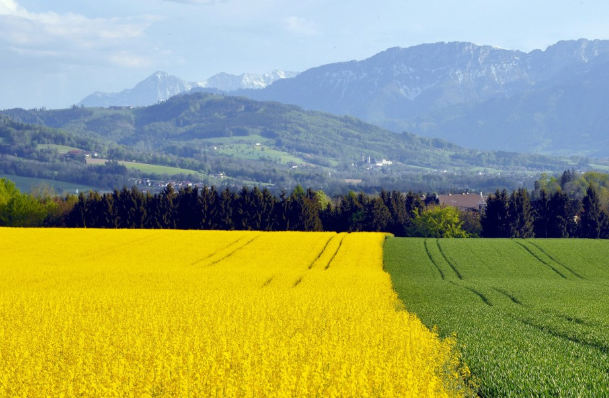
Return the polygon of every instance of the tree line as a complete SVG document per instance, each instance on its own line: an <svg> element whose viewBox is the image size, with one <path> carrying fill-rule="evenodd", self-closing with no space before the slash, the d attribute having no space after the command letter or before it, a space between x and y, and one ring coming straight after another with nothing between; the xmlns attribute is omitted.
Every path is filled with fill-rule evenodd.
<svg viewBox="0 0 609 398"><path fill-rule="evenodd" d="M265 188L243 186L241 189L191 186L177 190L170 185L157 194L126 187L106 193L91 191L85 194L61 196L55 195L44 189L37 189L31 194L22 194L10 180L0 179L0 226L38 226L61 227L239 230L281 231L334 231L341 232L374 231L390 232L397 236L447 237L530 238L609 238L609 175L594 173L579 174L567 170L559 179L542 177L535 185L535 190L530 193L524 187L513 191L499 190L489 196L482 212L461 211L449 206L439 206L434 195L381 190L377 196L354 192L328 197L324 192L298 186L290 193L283 191L278 195Z"/></svg>
<svg viewBox="0 0 609 398"><path fill-rule="evenodd" d="M601 190L590 183L582 199L571 198L566 191L558 190L550 193L546 189L542 189L535 193L535 200L531 199L529 192L523 188L513 191L509 196L506 190L498 191L488 197L486 207L482 214L481 219L482 236L490 238L574 238L609 239L609 214L606 207L601 200Z"/></svg>
<svg viewBox="0 0 609 398"><path fill-rule="evenodd" d="M424 203L418 194L382 191L377 197L352 192L329 199L323 192L297 186L291 193L282 192L278 197L266 189L243 187L237 191L230 188L218 189L214 186L186 187L177 191L170 185L158 194L145 193L133 187L102 194L96 192L82 193L65 219L65 227L191 229L227 230L294 231L337 231L342 232L371 231L384 231L393 233L398 236L406 236L416 215L424 211Z"/></svg>

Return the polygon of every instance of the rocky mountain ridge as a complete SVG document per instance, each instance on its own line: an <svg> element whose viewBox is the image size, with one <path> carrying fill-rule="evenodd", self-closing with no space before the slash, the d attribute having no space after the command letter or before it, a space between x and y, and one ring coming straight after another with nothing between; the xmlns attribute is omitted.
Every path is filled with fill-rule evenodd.
<svg viewBox="0 0 609 398"><path fill-rule="evenodd" d="M582 141L572 118L585 112L592 118L603 118L602 114L589 114L585 108L594 86L590 80L609 72L609 41L580 39L576 41L561 41L543 50L535 50L528 53L460 42L427 44L406 48L391 48L364 60L330 64L307 70L292 79L278 81L264 89L256 91L242 90L237 93L258 100L270 100L299 105L308 109L351 115L396 132L406 131L431 137L439 137L471 148L551 153L566 155L575 154L586 155L595 154L597 148L584 146L572 151L570 146L560 146L561 141ZM513 105L510 112L490 116L483 113L492 103L511 100L527 104L522 108ZM570 108L557 102L568 99L560 93L577 92L580 100L570 102ZM586 132L588 138L606 136L604 127L598 126ZM609 90L604 94L594 93L595 100L609 102ZM452 123L459 121L458 130ZM511 129L518 129L522 134L517 134ZM510 135L519 139L510 140Z"/></svg>
<svg viewBox="0 0 609 398"><path fill-rule="evenodd" d="M118 93L95 92L81 100L78 105L89 107L132 106L147 106L152 105L160 101L164 101L175 95L189 91L195 88L210 92L229 92L242 89L247 89L251 90L264 88L276 80L294 77L298 73L275 70L269 73L259 74L246 73L239 75L233 75L225 73L219 73L206 80L197 82L189 82L161 71L154 73L131 89L126 89Z"/></svg>

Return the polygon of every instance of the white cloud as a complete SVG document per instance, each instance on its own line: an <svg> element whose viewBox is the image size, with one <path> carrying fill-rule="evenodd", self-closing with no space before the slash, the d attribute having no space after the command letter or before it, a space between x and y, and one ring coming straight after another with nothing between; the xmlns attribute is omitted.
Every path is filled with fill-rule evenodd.
<svg viewBox="0 0 609 398"><path fill-rule="evenodd" d="M127 52L120 52L115 54L110 55L110 61L115 65L121 67L134 68L151 67L152 61L148 57L140 56Z"/></svg>
<svg viewBox="0 0 609 398"><path fill-rule="evenodd" d="M161 18L150 16L144 16L125 18L89 18L75 13L59 14L54 12L32 13L22 7L14 0L0 0L0 47L11 50L16 56L29 57L44 57L51 63L55 57L60 62L90 63L95 64L106 63L125 66L136 67L149 64L143 61L143 56L137 54L146 50L145 33L149 26Z"/></svg>
<svg viewBox="0 0 609 398"><path fill-rule="evenodd" d="M316 24L312 21L302 18L292 16L283 19L286 29L290 32L300 35L305 36L314 36L319 34Z"/></svg>

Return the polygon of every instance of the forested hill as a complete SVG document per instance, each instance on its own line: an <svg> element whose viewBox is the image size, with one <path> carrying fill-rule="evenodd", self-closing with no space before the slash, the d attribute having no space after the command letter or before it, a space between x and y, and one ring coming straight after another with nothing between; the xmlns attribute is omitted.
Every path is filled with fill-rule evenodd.
<svg viewBox="0 0 609 398"><path fill-rule="evenodd" d="M372 160L384 158L421 166L438 167L446 166L450 163L448 158L436 155L437 149L464 154L468 152L445 141L418 137L408 133L397 135L354 118L337 116L320 112L303 111L300 107L271 102L259 102L243 98L198 93L191 95L177 96L159 104L142 108L130 109L75 108L64 110L27 111L20 109L10 110L1 112L15 120L58 128L77 133L94 134L103 139L151 151L162 151L168 147L206 148L212 143L232 142L251 138L269 144L277 149L292 153L298 157L315 160L326 159L326 165L330 159L352 163L370 156Z"/></svg>
<svg viewBox="0 0 609 398"><path fill-rule="evenodd" d="M117 160L136 160L140 162L186 168L208 175L222 172L236 182L265 183L279 183L286 187L299 183L307 186L322 187L337 181L361 180L360 185L404 189L427 189L424 184L400 187L395 182L414 181L424 174L436 174L433 180L448 187L457 185L478 186L470 180L456 184L453 180L466 175L476 176L489 169L504 176L516 173L534 174L540 171L560 171L574 167L587 168L586 159L564 159L527 154L469 150L439 139L424 138L407 133L395 134L348 116L337 116L273 102L261 102L239 97L222 96L205 93L177 96L156 105L140 108L121 107L109 108L90 108L74 107L62 110L8 110L0 112L16 121L61 129L69 136L104 143L109 150L101 155ZM12 144L14 140L7 132L4 144ZM447 180L446 173L454 173ZM66 144L44 141L51 144ZM95 150L79 146L84 150Z"/></svg>

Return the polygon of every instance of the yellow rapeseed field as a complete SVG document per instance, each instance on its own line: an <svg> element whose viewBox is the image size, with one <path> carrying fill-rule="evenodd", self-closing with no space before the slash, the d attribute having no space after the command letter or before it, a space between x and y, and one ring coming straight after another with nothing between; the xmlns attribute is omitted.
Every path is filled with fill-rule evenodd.
<svg viewBox="0 0 609 398"><path fill-rule="evenodd" d="M463 395L462 375L451 339L441 341L414 316L401 309L388 276L382 269L383 234L287 233L129 230L24 229L0 229L0 397L331 397L443 397Z"/></svg>

